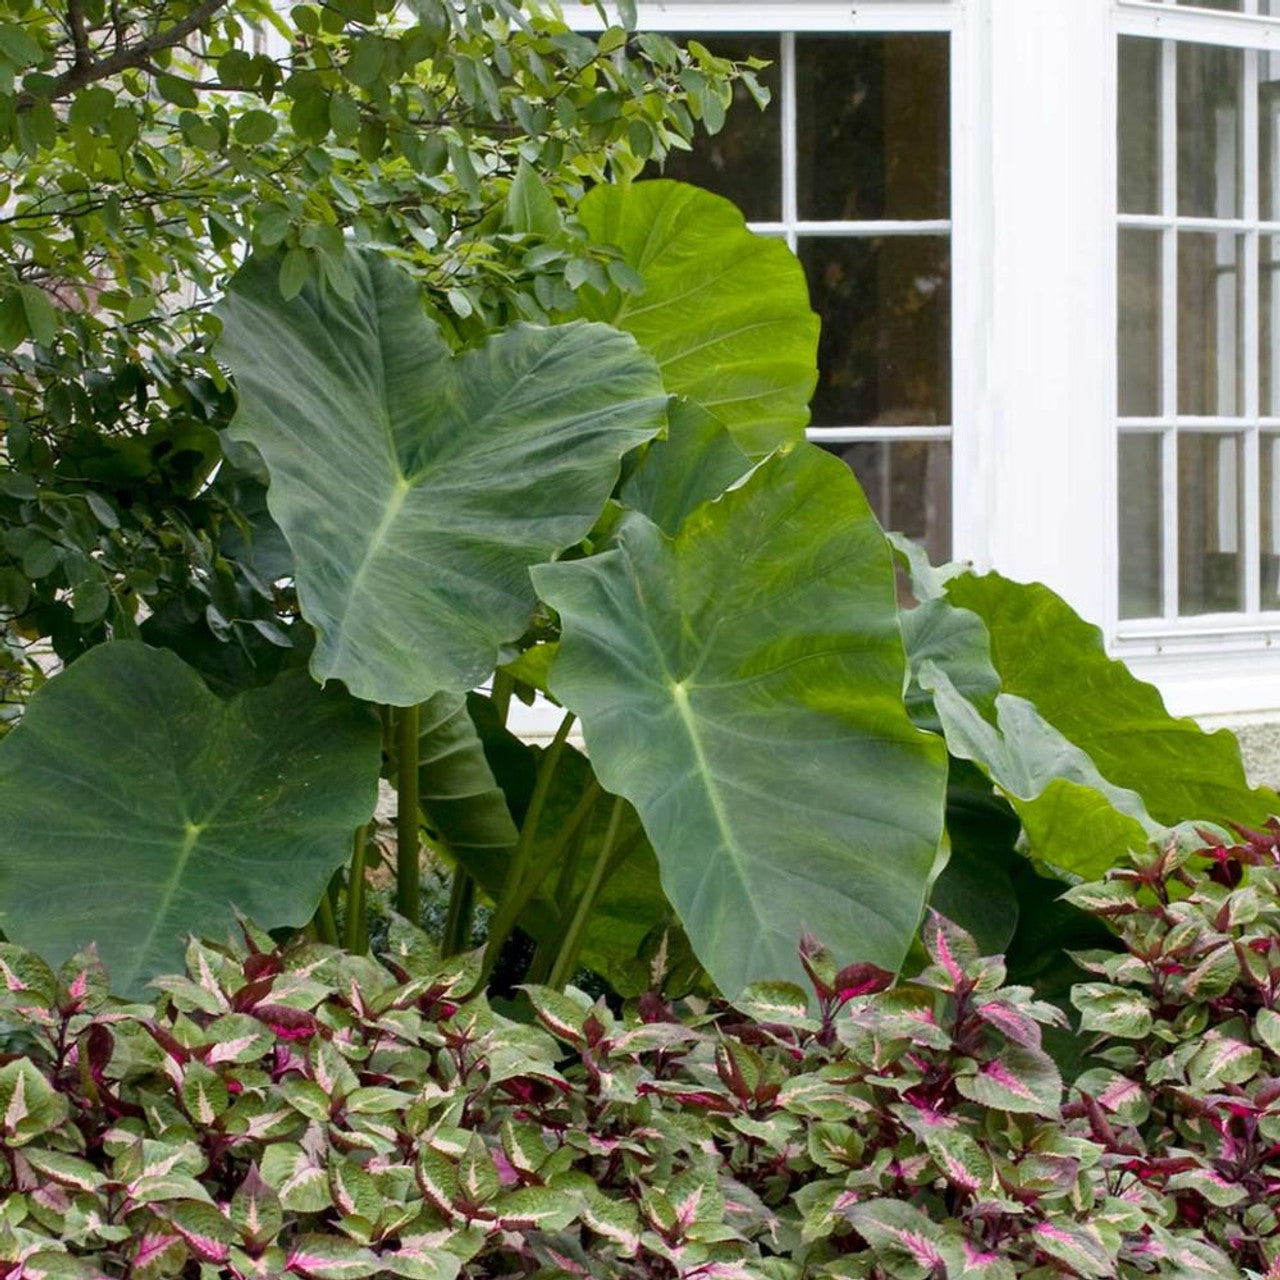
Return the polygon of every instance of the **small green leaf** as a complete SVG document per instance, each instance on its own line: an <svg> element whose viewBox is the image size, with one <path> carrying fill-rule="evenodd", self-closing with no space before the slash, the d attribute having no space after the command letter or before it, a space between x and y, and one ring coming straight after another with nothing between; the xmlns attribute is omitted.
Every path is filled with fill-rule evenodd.
<svg viewBox="0 0 1280 1280"><path fill-rule="evenodd" d="M1148 1001L1142 992L1100 983L1084 983L1074 986L1071 995L1072 1002L1081 1013L1081 1030L1099 1032L1125 1039L1139 1040L1147 1036L1152 1028L1152 1014Z"/></svg>
<svg viewBox="0 0 1280 1280"><path fill-rule="evenodd" d="M155 83L157 91L164 100L180 107L195 108L200 104L193 87L184 80L167 74L161 74L156 77Z"/></svg>
<svg viewBox="0 0 1280 1280"><path fill-rule="evenodd" d="M964 1096L987 1107L1020 1114L1032 1114L1050 1118L1057 1117L1062 1095L1062 1080L1057 1068L1046 1053L1024 1046L1009 1043L996 1059L974 1066L968 1073L957 1076L956 1088Z"/></svg>
<svg viewBox="0 0 1280 1280"><path fill-rule="evenodd" d="M522 158L508 196L506 210L506 220L509 227L517 233L550 237L561 231L562 221L559 209L548 187L534 167Z"/></svg>
<svg viewBox="0 0 1280 1280"><path fill-rule="evenodd" d="M43 289L33 285L22 285L18 290L26 316L29 331L33 340L42 345L50 345L56 336L58 325L58 316L55 307Z"/></svg>
<svg viewBox="0 0 1280 1280"><path fill-rule="evenodd" d="M287 303L296 298L311 277L311 254L305 249L295 246L286 252L281 261L278 274L278 285L281 296Z"/></svg>
<svg viewBox="0 0 1280 1280"><path fill-rule="evenodd" d="M30 334L26 310L21 293L15 289L0 299L0 350L11 351L26 341Z"/></svg>
<svg viewBox="0 0 1280 1280"><path fill-rule="evenodd" d="M382 1268L378 1256L368 1249L338 1235L301 1235L292 1244L288 1254L287 1269L305 1280L357 1280L378 1273Z"/></svg>
<svg viewBox="0 0 1280 1280"><path fill-rule="evenodd" d="M260 109L254 109L246 112L237 119L232 132L236 140L247 146L255 146L269 141L277 130L278 123L273 113Z"/></svg>
<svg viewBox="0 0 1280 1280"><path fill-rule="evenodd" d="M278 1235L283 1223L283 1212L278 1194L261 1177L257 1164L253 1164L233 1196L230 1207L231 1220L246 1245L255 1249L261 1249Z"/></svg>

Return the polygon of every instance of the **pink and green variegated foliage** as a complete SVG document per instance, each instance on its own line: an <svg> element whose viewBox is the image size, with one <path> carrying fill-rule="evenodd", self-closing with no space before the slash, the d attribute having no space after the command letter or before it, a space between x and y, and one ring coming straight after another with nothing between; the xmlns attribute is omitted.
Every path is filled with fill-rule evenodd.
<svg viewBox="0 0 1280 1280"><path fill-rule="evenodd" d="M1280 1273L1280 822L1263 831L1242 830L1234 847L1215 841L1195 855L1174 845L1112 875L1104 885L1083 885L1066 895L1078 906L1111 922L1126 946L1119 954L1092 953L1076 957L1099 980L1074 988L1082 1032L1100 1035L1099 1066L1078 1078L1070 1115L1085 1118L1112 1182L1132 1198L1159 1197L1174 1224L1198 1230L1248 1272Z"/></svg>
<svg viewBox="0 0 1280 1280"><path fill-rule="evenodd" d="M528 990L525 1022L502 1015L477 994L478 959L437 960L423 935L399 926L381 963L306 943L282 950L247 925L235 945L191 944L187 976L164 980L152 1005L112 1001L100 966L81 957L57 975L25 951L0 946L0 1280L289 1276L309 1280L597 1277L618 1280L894 1280L1277 1276L1280 1178L1280 861L1272 835L1198 858L1167 852L1073 895L1079 907L1115 924L1122 950L1084 957L1101 978L1075 993L1096 1064L1067 1091L1041 1039L1064 1015L1005 980L1005 966L940 917L926 924L920 972L903 982L865 963L842 969L814 944L801 948L812 995L791 984L755 985L733 1007L644 997L622 1009L570 991Z"/></svg>

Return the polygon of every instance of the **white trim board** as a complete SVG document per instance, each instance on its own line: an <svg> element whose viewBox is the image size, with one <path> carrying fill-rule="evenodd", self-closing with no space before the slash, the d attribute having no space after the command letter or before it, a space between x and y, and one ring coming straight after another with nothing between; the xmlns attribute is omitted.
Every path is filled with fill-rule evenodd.
<svg viewBox="0 0 1280 1280"><path fill-rule="evenodd" d="M640 30L763 32L790 31L911 32L952 30L959 12L974 0L838 0L707 0L644 0L636 6ZM599 30L604 25L589 0L580 0L579 6L564 4L566 17L576 29ZM616 16L616 6L606 3L606 11Z"/></svg>

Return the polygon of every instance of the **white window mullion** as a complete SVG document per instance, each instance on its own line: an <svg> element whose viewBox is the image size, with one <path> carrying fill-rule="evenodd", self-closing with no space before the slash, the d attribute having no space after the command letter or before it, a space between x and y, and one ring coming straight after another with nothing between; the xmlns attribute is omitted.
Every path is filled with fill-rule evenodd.
<svg viewBox="0 0 1280 1280"><path fill-rule="evenodd" d="M949 441L953 434L951 425L907 425L890 427L874 426L835 426L809 427L806 433L809 440L819 443Z"/></svg>
<svg viewBox="0 0 1280 1280"><path fill-rule="evenodd" d="M789 229L804 237L829 237L834 238L916 236L929 235L949 235L953 225L949 219L929 220L830 221L816 221L795 219L789 225Z"/></svg>
<svg viewBox="0 0 1280 1280"><path fill-rule="evenodd" d="M1162 232L1161 413L1168 422L1178 415L1177 358L1178 252L1177 231L1173 221L1177 216L1177 46L1170 40L1161 44L1161 149L1161 213L1166 222ZM1178 443L1176 430L1166 430L1162 436L1162 615L1170 620L1178 616L1179 592L1177 474Z"/></svg>
<svg viewBox="0 0 1280 1280"><path fill-rule="evenodd" d="M797 248L798 196L798 155L796 38L793 31L781 35L781 113L782 177L782 219L788 245L794 253Z"/></svg>
<svg viewBox="0 0 1280 1280"><path fill-rule="evenodd" d="M1259 109L1260 53L1253 51L1245 53L1242 112L1243 134L1243 180L1244 216L1253 225L1243 238L1243 323L1245 399L1244 410L1249 426L1242 443L1241 469L1243 482L1242 507L1244 612L1253 616L1261 611L1261 550L1260 463L1258 418L1261 410L1259 352L1260 318L1259 235L1257 225L1260 214L1259 165Z"/></svg>
<svg viewBox="0 0 1280 1280"><path fill-rule="evenodd" d="M1166 430L1162 435L1161 471L1163 488L1162 523L1162 611L1164 618L1172 620L1177 619L1179 607L1179 526L1177 501L1178 437L1176 430Z"/></svg>

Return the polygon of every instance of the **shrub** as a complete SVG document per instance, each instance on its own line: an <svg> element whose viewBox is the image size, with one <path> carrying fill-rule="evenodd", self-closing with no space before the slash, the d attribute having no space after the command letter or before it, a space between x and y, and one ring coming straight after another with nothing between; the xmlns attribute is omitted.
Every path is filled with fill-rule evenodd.
<svg viewBox="0 0 1280 1280"><path fill-rule="evenodd" d="M528 1023L500 1013L477 993L475 957L440 962L418 932L397 925L382 963L306 942L280 950L248 925L234 947L191 943L187 976L163 980L154 1006L112 1002L97 960L81 956L56 975L29 952L0 948L0 1017L9 1029L0 1083L0 1277L294 1274L308 1280L401 1276L801 1277L1226 1276L1275 1274L1280 1102L1280 859L1273 834L1197 857L1175 849L1145 857L1107 882L1072 890L1075 904L1115 925L1126 949L1082 957L1105 981L1080 986L1075 997L1099 1061L1067 1095L1040 1033L1064 1015L1006 981L1002 960L981 956L969 936L935 915L924 928L928 965L894 987L887 972L862 963L841 969L814 943L801 948L812 994L787 984L756 985L732 1008L643 997L622 1011L578 994L529 989Z"/></svg>
<svg viewBox="0 0 1280 1280"><path fill-rule="evenodd" d="M1081 1014L1081 1029L1104 1037L1097 1053L1104 1063L1075 1082L1080 1099L1070 1110L1087 1118L1092 1137L1105 1148L1104 1167L1130 1197L1159 1196L1176 1224L1200 1230L1244 1267L1262 1271L1280 1256L1280 822L1263 832L1244 832L1237 846L1211 841L1209 874L1190 868L1191 853L1172 845L1113 875L1106 884L1077 887L1066 896L1077 905L1112 922L1126 945L1118 955L1091 954L1076 957L1102 980L1077 986L1072 997Z"/></svg>

